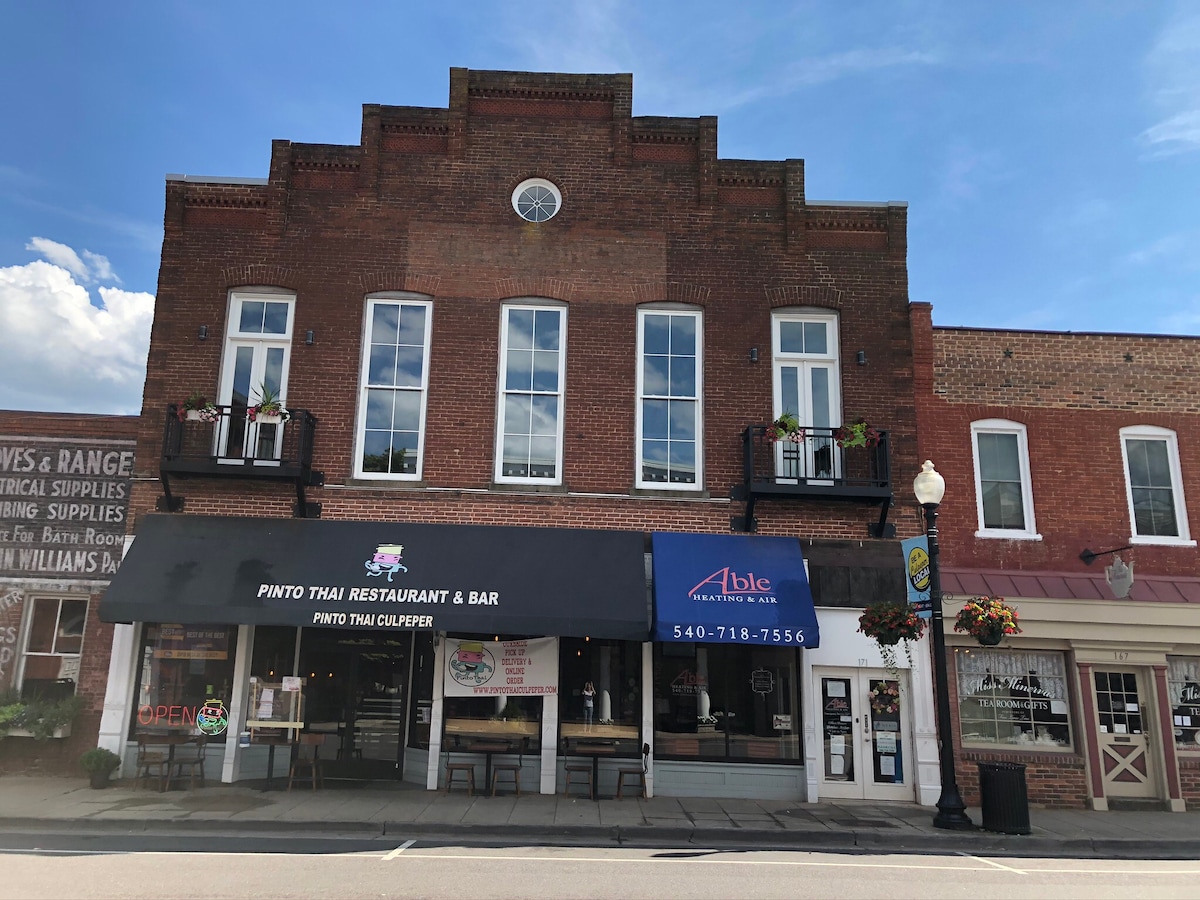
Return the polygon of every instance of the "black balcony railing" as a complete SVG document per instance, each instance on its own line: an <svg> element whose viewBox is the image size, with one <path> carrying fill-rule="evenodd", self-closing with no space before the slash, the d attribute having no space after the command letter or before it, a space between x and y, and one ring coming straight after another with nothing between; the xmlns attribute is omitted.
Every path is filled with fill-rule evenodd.
<svg viewBox="0 0 1200 900"><path fill-rule="evenodd" d="M756 500L762 498L821 499L854 501L881 506L879 522L870 529L873 534L883 535L887 528L886 519L893 495L890 472L888 431L879 431L871 446L841 447L832 428L804 427L793 440L772 440L768 435L773 431L769 425L752 425L743 430L744 481L734 491L735 498L747 501L746 515L732 519L734 530L753 531L755 527L753 513Z"/></svg>
<svg viewBox="0 0 1200 900"><path fill-rule="evenodd" d="M182 498L172 496L171 477L250 478L294 483L297 491L297 516L319 515L319 504L306 503L304 487L324 484L323 473L312 469L313 449L317 420L308 410L290 409L287 421L248 417L246 407L237 405L213 407L210 411L180 413L179 404L169 404L165 415L160 473L163 482L166 509L180 509Z"/></svg>

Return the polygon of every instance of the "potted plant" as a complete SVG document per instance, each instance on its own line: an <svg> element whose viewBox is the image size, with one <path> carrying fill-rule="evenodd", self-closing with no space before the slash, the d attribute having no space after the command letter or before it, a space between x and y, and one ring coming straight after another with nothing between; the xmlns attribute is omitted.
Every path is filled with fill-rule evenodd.
<svg viewBox="0 0 1200 900"><path fill-rule="evenodd" d="M176 414L180 421L193 421L216 422L220 415L220 411L216 405L208 401L206 397L198 392L192 392L182 403L176 404Z"/></svg>
<svg viewBox="0 0 1200 900"><path fill-rule="evenodd" d="M115 753L107 749L98 747L87 751L80 758L80 766L89 774L91 787L95 789L105 788L109 783L110 775L121 765L121 758Z"/></svg>
<svg viewBox="0 0 1200 900"><path fill-rule="evenodd" d="M286 421L290 418L290 414L283 405L277 392L267 387L264 382L258 390L259 397L257 403L247 408L247 417L250 421L262 424L277 424Z"/></svg>
<svg viewBox="0 0 1200 900"><path fill-rule="evenodd" d="M859 619L859 631L876 641L886 669L893 674L897 672L896 645L903 641L906 655L911 665L911 651L908 642L920 640L926 626L926 620L920 617L916 608L909 604L889 601L882 601L866 607Z"/></svg>
<svg viewBox="0 0 1200 900"><path fill-rule="evenodd" d="M767 436L772 442L783 441L789 441L793 443L802 443L805 438L805 433L799 423L797 416L790 412L784 412L767 428Z"/></svg>
<svg viewBox="0 0 1200 900"><path fill-rule="evenodd" d="M1002 597L981 596L969 600L957 614L954 627L955 631L969 633L983 646L996 646L1006 636L1020 633L1017 610L1004 602Z"/></svg>
<svg viewBox="0 0 1200 900"><path fill-rule="evenodd" d="M833 431L833 437L840 448L871 448L878 445L880 438L879 432L868 424L865 418L860 417L854 421L840 426Z"/></svg>

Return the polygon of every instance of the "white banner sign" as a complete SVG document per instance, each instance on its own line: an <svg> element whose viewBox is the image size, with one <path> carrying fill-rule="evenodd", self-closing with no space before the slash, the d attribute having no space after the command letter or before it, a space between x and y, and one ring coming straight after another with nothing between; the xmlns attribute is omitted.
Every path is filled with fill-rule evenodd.
<svg viewBox="0 0 1200 900"><path fill-rule="evenodd" d="M445 695L453 697L509 695L548 695L558 693L557 639L552 637L524 640L493 642L446 638L446 660Z"/></svg>

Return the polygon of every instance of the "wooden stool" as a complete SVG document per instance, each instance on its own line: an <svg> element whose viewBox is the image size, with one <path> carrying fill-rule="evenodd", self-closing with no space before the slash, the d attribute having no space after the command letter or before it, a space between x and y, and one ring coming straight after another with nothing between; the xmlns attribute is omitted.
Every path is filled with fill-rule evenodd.
<svg viewBox="0 0 1200 900"><path fill-rule="evenodd" d="M623 781L626 776L633 777L639 779L640 791L640 797L645 798L646 794L646 773L644 769L640 768L622 768L618 769L618 775L616 797L622 799Z"/></svg>
<svg viewBox="0 0 1200 900"><path fill-rule="evenodd" d="M515 790L516 795L520 796L521 792L520 787L520 777L521 765L513 763L506 763L502 764L495 764L493 767L491 791L492 796L496 796L497 779L502 772L507 773L511 775Z"/></svg>
<svg viewBox="0 0 1200 900"><path fill-rule="evenodd" d="M455 773L463 771L466 775L466 784L469 796L472 796L475 788L474 769L474 764L463 762L448 762L446 766L446 792L449 793L453 782Z"/></svg>
<svg viewBox="0 0 1200 900"><path fill-rule="evenodd" d="M589 796L592 794L592 766L589 764L576 765L565 765L566 779L564 790L564 795L568 794L572 781L572 774L583 776L578 780L587 783Z"/></svg>

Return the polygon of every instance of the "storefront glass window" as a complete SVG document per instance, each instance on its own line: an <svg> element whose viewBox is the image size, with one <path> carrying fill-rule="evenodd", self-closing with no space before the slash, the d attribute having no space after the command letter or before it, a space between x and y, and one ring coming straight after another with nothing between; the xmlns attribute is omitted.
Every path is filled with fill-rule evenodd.
<svg viewBox="0 0 1200 900"><path fill-rule="evenodd" d="M1029 745L1041 748L1066 748L1071 746L1070 711L1068 698L1065 659L1062 653L955 649L955 658L958 682L959 717L963 744Z"/></svg>
<svg viewBox="0 0 1200 900"><path fill-rule="evenodd" d="M465 751L472 745L487 743L509 745L511 751L524 754L540 752L543 705L542 696L532 695L526 696L495 694L488 696L445 696L443 709L444 731L442 748L451 751ZM510 638L499 638L489 635L462 635L459 639L472 643L471 652L492 654L493 662L496 654L500 652L499 643Z"/></svg>
<svg viewBox="0 0 1200 900"><path fill-rule="evenodd" d="M803 759L799 731L801 719L797 691L797 654L795 649L749 645L669 643L655 645L655 753L658 757L773 763L799 762Z"/></svg>
<svg viewBox="0 0 1200 900"><path fill-rule="evenodd" d="M235 626L145 623L138 657L140 662L130 737L139 732L193 731L196 727L197 714L208 701L220 701L228 711L230 705L237 631ZM218 741L225 739L223 734L209 737Z"/></svg>
<svg viewBox="0 0 1200 900"><path fill-rule="evenodd" d="M1176 746L1181 750L1200 751L1200 657L1168 657L1168 680Z"/></svg>
<svg viewBox="0 0 1200 900"><path fill-rule="evenodd" d="M560 675L559 682L560 740L566 743L566 753L578 742L612 744L616 756L639 756L641 744L641 643L562 637L560 644Z"/></svg>
<svg viewBox="0 0 1200 900"><path fill-rule="evenodd" d="M415 636L414 654L412 668L412 687L408 747L429 750L432 714L432 702L435 662L435 649L433 645L433 634L429 632L418 632Z"/></svg>

